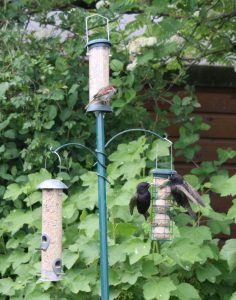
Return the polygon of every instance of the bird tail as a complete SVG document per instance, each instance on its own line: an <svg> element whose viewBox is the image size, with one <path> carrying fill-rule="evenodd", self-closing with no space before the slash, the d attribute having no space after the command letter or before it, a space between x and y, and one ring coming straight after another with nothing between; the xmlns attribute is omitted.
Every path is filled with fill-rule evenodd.
<svg viewBox="0 0 236 300"><path fill-rule="evenodd" d="M188 212L188 213L196 222L197 218L197 214L196 216L195 211L194 213L190 206L187 206L186 208Z"/></svg>
<svg viewBox="0 0 236 300"><path fill-rule="evenodd" d="M147 220L150 215L148 211L147 211L142 215L144 215L146 222Z"/></svg>

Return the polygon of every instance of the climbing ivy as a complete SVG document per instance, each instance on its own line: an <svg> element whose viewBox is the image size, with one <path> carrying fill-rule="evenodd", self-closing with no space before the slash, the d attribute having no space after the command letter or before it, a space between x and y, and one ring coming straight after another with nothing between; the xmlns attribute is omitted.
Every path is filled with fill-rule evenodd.
<svg viewBox="0 0 236 300"><path fill-rule="evenodd" d="M174 237L173 241L160 244L157 250L150 238L150 223L135 211L133 216L129 215L128 203L134 192L137 184L141 181L152 181L152 177L146 168L145 158L149 157L153 168L155 164L154 150L159 149L159 164L165 163L168 158L168 143L160 140L152 144L143 136L126 144L120 144L115 152L111 153L108 158L109 162L107 174L110 184L107 188L108 224L108 240L110 295L110 299L186 299L229 299L234 291L236 263L235 239L228 240L221 250L217 246L218 241L214 234L221 232L230 233L229 227L235 217L233 205L228 214L218 213L211 208L208 194L209 190L215 191L225 195L226 191L220 189L219 181L223 180L222 175L216 175L206 182L202 192L206 207L201 209L202 218L196 223L180 207L174 206ZM63 280L55 284L39 281L40 263L40 252L35 249L39 246L41 231L41 194L36 188L39 183L46 179L51 178L51 174L44 168L39 171L28 175L20 181L8 185L3 198L2 212L5 216L0 224L1 242L0 270L2 277L0 281L0 294L11 299L57 299L99 299L100 292L99 269L99 236L97 190L97 176L95 171L85 172L80 178L80 183L72 183L73 173L58 172L58 178L63 179L70 187L68 193L63 196L63 257L64 273ZM187 178L197 189L200 185L201 176L189 175ZM227 195L236 195L235 184L227 189ZM223 175L227 186L236 178ZM193 206L194 211L198 211L199 207Z"/></svg>

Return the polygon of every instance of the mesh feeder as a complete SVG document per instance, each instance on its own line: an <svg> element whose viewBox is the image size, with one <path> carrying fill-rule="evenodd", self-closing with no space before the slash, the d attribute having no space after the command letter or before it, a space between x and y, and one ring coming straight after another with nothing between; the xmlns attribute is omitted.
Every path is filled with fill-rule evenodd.
<svg viewBox="0 0 236 300"><path fill-rule="evenodd" d="M172 236L172 228L173 228L171 219L169 215L171 204L170 200L169 200L171 192L169 184L168 184L170 176L176 174L176 171L171 169L157 169L152 170L153 175L152 194L152 231L151 229L152 236L152 240L163 240L161 241L171 240Z"/></svg>
<svg viewBox="0 0 236 300"><path fill-rule="evenodd" d="M89 101L93 101L92 100L95 94L102 88L109 86L109 63L110 49L111 43L109 39L109 22L107 18L103 16L98 14L94 14L86 18L86 34L87 44L86 46L87 50L87 54L89 58ZM98 17L104 19L106 23L106 29L107 39L96 39L89 41L89 36L88 19ZM94 112L98 111L111 112L112 110L110 105L100 104L92 104L87 107L87 112Z"/></svg>
<svg viewBox="0 0 236 300"><path fill-rule="evenodd" d="M42 182L37 188L42 190L42 225L41 252L41 281L56 281L61 280L62 268L62 204L62 199L63 189L69 188L63 183L59 180L55 179L50 179Z"/></svg>

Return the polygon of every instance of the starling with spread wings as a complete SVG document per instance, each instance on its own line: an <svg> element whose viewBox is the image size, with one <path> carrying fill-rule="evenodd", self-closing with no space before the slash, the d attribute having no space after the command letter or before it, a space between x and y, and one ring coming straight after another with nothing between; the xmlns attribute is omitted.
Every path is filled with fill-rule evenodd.
<svg viewBox="0 0 236 300"><path fill-rule="evenodd" d="M131 199L129 205L131 216L133 213L134 207L137 207L138 212L144 216L147 221L148 215L149 217L148 209L150 205L151 196L149 190L150 184L146 182L142 182L138 184L136 192L132 198Z"/></svg>
<svg viewBox="0 0 236 300"><path fill-rule="evenodd" d="M200 206L204 207L205 205L201 197L198 193L190 184L185 181L181 175L177 174L172 176L171 175L170 180L171 192L174 199L178 204L186 209L188 213L192 218L196 220L197 218L190 205L189 201L191 201L196 204Z"/></svg>

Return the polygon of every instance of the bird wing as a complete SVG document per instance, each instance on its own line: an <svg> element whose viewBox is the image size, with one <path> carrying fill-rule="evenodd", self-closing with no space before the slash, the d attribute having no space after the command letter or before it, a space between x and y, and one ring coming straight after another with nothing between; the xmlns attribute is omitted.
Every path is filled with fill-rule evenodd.
<svg viewBox="0 0 236 300"><path fill-rule="evenodd" d="M175 190L183 194L190 200L194 203L198 205L199 204L197 200L194 197L187 189L186 187L180 184L176 184L178 185L175 185Z"/></svg>
<svg viewBox="0 0 236 300"><path fill-rule="evenodd" d="M130 214L133 215L133 211L135 206L137 205L137 201L138 195L137 194L138 193L134 194L132 198L130 200L129 204Z"/></svg>
<svg viewBox="0 0 236 300"><path fill-rule="evenodd" d="M199 194L189 183L185 181L184 184L184 185L186 189L192 197L196 200L197 204L203 207L205 207L205 205L203 201L203 200Z"/></svg>
<svg viewBox="0 0 236 300"><path fill-rule="evenodd" d="M97 93L93 96L93 100L94 99L98 98L104 95L105 93L106 95L106 91L107 87L103 87L99 89Z"/></svg>

